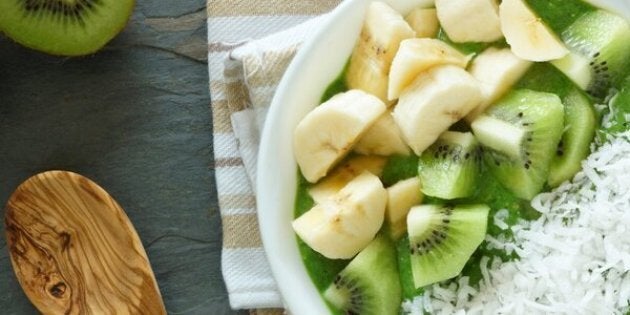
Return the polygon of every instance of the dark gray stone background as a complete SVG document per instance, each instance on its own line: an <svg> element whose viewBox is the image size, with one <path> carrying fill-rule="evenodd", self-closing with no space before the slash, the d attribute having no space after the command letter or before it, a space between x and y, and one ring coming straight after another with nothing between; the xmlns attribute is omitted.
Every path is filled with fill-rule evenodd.
<svg viewBox="0 0 630 315"><path fill-rule="evenodd" d="M4 204L12 192L22 181L39 172L54 169L72 170L93 179L113 195L126 211L136 228L146 248L169 314L231 314L220 269L221 231L213 168L211 113L208 87L205 0L172 1L168 0L139 0L132 20L123 32L104 49L95 55L81 58L52 57L23 48L4 38L0 39L0 203ZM20 288L12 270L4 237L0 237L0 314L37 314ZM0 235L5 235L2 225Z"/></svg>

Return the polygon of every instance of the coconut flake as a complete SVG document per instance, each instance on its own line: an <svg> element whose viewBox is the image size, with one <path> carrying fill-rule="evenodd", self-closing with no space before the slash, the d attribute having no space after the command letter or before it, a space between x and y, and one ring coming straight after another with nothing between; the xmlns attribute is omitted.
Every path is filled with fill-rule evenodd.
<svg viewBox="0 0 630 315"><path fill-rule="evenodd" d="M521 220L510 228L506 222L508 210L499 210L493 219L494 224L502 230L510 229L514 237L486 236L487 246L508 251L514 251L520 256L519 260L504 262L497 258L483 257L480 263L482 278L477 286L470 286L468 277L461 277L449 284L436 284L427 289L424 295L403 303L403 309L410 314L421 314L425 312L436 314L624 314L630 311L630 132L611 137L583 162L583 170L570 182L566 182L551 192L541 194L532 200L531 206L542 214L540 218L531 222Z"/></svg>

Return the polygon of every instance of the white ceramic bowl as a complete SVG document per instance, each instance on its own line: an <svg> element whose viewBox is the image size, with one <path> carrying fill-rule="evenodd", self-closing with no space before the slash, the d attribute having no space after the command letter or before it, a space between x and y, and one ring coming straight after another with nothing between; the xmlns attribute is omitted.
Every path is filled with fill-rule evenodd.
<svg viewBox="0 0 630 315"><path fill-rule="evenodd" d="M258 162L257 191L258 214L263 242L272 271L287 307L293 314L306 315L320 315L330 313L313 284L304 266L298 249L296 237L291 227L297 183L297 166L292 151L292 137L294 128L305 115L316 106L326 87L338 76L351 53L359 34L366 7L373 0L346 0L330 14L317 34L304 44L292 62L278 88L269 111L262 136ZM616 12L630 20L630 2L626 0L591 0L592 3ZM383 0L403 14L418 6L433 2L432 0Z"/></svg>

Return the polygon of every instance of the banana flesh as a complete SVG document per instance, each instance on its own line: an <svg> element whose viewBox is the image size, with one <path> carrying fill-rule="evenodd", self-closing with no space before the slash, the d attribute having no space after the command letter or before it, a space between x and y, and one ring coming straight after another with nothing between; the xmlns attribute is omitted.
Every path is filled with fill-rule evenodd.
<svg viewBox="0 0 630 315"><path fill-rule="evenodd" d="M411 39L403 40L396 55L393 60L389 77L388 98L391 100L398 98L402 90L406 87L422 72L437 65L450 64L465 68L472 56L466 56L441 40L428 38L415 38Z"/></svg>
<svg viewBox="0 0 630 315"><path fill-rule="evenodd" d="M414 152L419 155L453 124L465 116L483 100L480 86L476 79L463 69L453 65L441 65L420 74L402 93L394 110L394 118L402 132L404 139Z"/></svg>
<svg viewBox="0 0 630 315"><path fill-rule="evenodd" d="M392 61L402 40L414 37L415 33L399 13L385 3L376 1L370 4L367 10L365 21L357 44L352 55L346 77L346 85L352 89L360 89L376 96L388 104L387 93L388 77Z"/></svg>
<svg viewBox="0 0 630 315"><path fill-rule="evenodd" d="M496 41L503 37L500 26L500 22L498 14L498 5L496 0L436 0L435 4L439 21L449 38L454 42L491 42Z"/></svg>
<svg viewBox="0 0 630 315"><path fill-rule="evenodd" d="M389 232L393 239L398 239L407 231L406 218L408 213L412 206L418 205L422 202L423 196L421 192L421 187L420 180L417 176L401 181L387 188L388 200L385 215L386 221L389 226Z"/></svg>
<svg viewBox="0 0 630 315"><path fill-rule="evenodd" d="M470 67L469 71L473 77L479 81L483 97L483 102L469 113L466 117L467 122L471 122L480 114L484 112L486 108L492 104L508 91L525 73L529 68L532 63L522 59L513 54L509 48L501 49L490 47L477 56L473 61Z"/></svg>
<svg viewBox="0 0 630 315"><path fill-rule="evenodd" d="M413 30L416 32L416 37L421 38L426 38L435 37L439 29L439 24L437 16L436 9L432 8L416 8L409 13L405 18L405 19Z"/></svg>
<svg viewBox="0 0 630 315"><path fill-rule="evenodd" d="M366 171L380 177L383 169L387 161L386 157L370 155L372 156L359 155L354 157L350 158L333 169L326 177L310 188L308 192L315 202L321 204L328 201L338 192L357 176Z"/></svg>
<svg viewBox="0 0 630 315"><path fill-rule="evenodd" d="M328 171L350 151L352 147L360 138L376 121L385 111L386 107L381 100L360 90L351 90L344 93L340 93L307 114L299 123L295 130L293 139L294 155L303 175L309 182L314 183L326 175Z"/></svg>
<svg viewBox="0 0 630 315"><path fill-rule="evenodd" d="M396 154L403 155L410 155L410 150L402 138L402 135L391 114L391 111L386 111L361 138L354 148L355 152L366 155L376 155L387 156Z"/></svg>
<svg viewBox="0 0 630 315"><path fill-rule="evenodd" d="M322 204L318 204L298 218L292 224L295 231L304 242L313 249L328 258L333 259L348 259L353 257L369 244L383 224L385 208L387 201L387 193L378 177L366 171L354 179L349 183L330 200Z"/></svg>
<svg viewBox="0 0 630 315"><path fill-rule="evenodd" d="M515 55L523 59L538 62L554 60L564 57L569 51L564 44L541 20L522 0L503 0L499 8L499 13L501 24L501 28L506 39Z"/></svg>

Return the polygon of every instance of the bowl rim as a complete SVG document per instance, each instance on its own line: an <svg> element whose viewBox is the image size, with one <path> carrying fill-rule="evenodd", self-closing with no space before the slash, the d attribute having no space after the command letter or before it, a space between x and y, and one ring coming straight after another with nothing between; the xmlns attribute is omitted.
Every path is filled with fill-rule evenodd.
<svg viewBox="0 0 630 315"><path fill-rule="evenodd" d="M314 36L305 42L294 57L282 78L273 97L262 132L258 158L258 175L256 181L257 192L256 197L257 204L259 208L257 213L260 227L261 237L268 261L277 286L281 294L283 302L289 311L296 312L300 310L299 314L320 314L331 313L315 287L302 261L297 269L298 275L292 274L287 262L279 255L274 255L276 242L281 241L279 235L269 232L284 228L277 220L270 220L268 210L264 208L276 195L269 194L268 179L274 176L267 166L277 153L278 145L264 145L273 142L268 140L273 136L274 127L278 124L282 118L283 100L288 97L289 89L293 82L293 78L299 75L301 68L314 54L314 49L320 42L329 36L328 31L350 10L359 2L369 2L372 0L345 0L325 17ZM297 237L292 232L294 246L297 251ZM317 296L317 299L304 299L309 296ZM294 185L297 190L297 178L293 179ZM308 285L302 282L305 276L308 280ZM295 191L293 191L293 204L295 201ZM296 163L295 172L299 171Z"/></svg>
<svg viewBox="0 0 630 315"><path fill-rule="evenodd" d="M304 42L291 62L278 85L267 114L267 118L262 131L257 164L256 192L257 214L263 246L269 265L285 306L289 311L299 314L326 314L330 312L308 273L298 249L297 237L291 228L288 236L278 232L287 227L280 223L278 219L279 215L267 206L275 203L282 196L278 190L274 189L278 182L283 182L268 166L278 155L283 146L291 148L292 169L293 178L288 180L288 187L293 187L291 202L291 213L293 213L297 186L297 174L298 168L292 153L292 145L287 145L273 138L276 126L286 120L281 113L285 105L284 100L292 97L290 88L294 83L295 78L299 77L303 65L308 64L308 60L315 55L315 49L330 36L329 31L344 23L342 16L349 14L354 9L361 4L365 6L369 3L375 1L383 1L391 4L396 3L401 7L411 8L432 3L434 0L344 0L334 10L326 14L314 35ZM616 12L630 21L630 4L620 0L582 0L601 8ZM277 253L279 242L292 242L293 251L297 251L300 259L298 266L287 262L287 258ZM338 75L343 66L340 66L335 74ZM327 83L334 80L334 75ZM272 178L274 185L269 185Z"/></svg>

